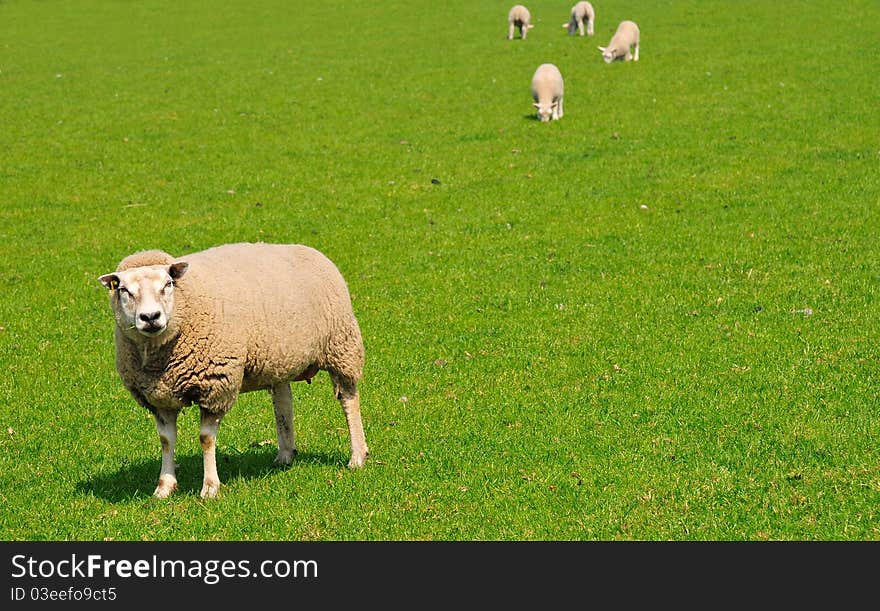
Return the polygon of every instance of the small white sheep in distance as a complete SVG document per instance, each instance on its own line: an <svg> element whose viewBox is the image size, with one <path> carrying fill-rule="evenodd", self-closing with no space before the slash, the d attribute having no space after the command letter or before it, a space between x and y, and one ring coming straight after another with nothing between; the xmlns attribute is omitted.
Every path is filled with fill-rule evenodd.
<svg viewBox="0 0 880 611"><path fill-rule="evenodd" d="M610 63L617 60L634 61L638 61L639 55L640 30L636 23L628 20L624 20L619 25L615 33L611 39L607 47L598 46L598 48L602 53L605 63Z"/></svg>
<svg viewBox="0 0 880 611"><path fill-rule="evenodd" d="M563 115L563 103L564 85L562 76L557 66L551 63L540 64L536 70L531 81L531 93L534 100L534 105L537 109L537 116L543 122L560 119Z"/></svg>
<svg viewBox="0 0 880 611"><path fill-rule="evenodd" d="M571 36L578 30L580 36L585 36L585 30L584 25L586 22L586 34L590 36L594 35L595 12L591 3L586 1L582 1L576 3L571 10L570 19L568 23L561 25L566 28Z"/></svg>
<svg viewBox="0 0 880 611"><path fill-rule="evenodd" d="M193 403L200 408L200 438L204 461L203 498L215 497L220 487L215 454L218 426L240 393L267 389L273 398L278 444L277 463L289 464L296 452L290 381L309 381L320 370L327 370L347 420L351 446L350 468L362 467L368 454L360 413L358 382L362 376L364 357L362 339L346 283L335 265L319 251L300 245L238 243L223 245L177 259L159 250L140 251L122 259L115 272L102 275L98 280L109 289L110 305L115 317L116 368L123 382L137 402L153 414L162 448L162 465L155 497L166 498L177 488L174 460L178 412Z"/></svg>
<svg viewBox="0 0 880 611"><path fill-rule="evenodd" d="M531 17L529 10L524 5L515 5L510 10L508 14L508 40L513 40L515 28L519 30L522 39L526 39L528 30L535 26L530 23Z"/></svg>

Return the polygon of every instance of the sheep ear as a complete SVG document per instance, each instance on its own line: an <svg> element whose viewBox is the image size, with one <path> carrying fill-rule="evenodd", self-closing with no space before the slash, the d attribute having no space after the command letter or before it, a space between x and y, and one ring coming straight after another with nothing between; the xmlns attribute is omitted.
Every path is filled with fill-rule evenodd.
<svg viewBox="0 0 880 611"><path fill-rule="evenodd" d="M171 278L175 280L183 276L187 270L189 264L186 262L177 262L170 265L168 271Z"/></svg>
<svg viewBox="0 0 880 611"><path fill-rule="evenodd" d="M604 53L606 49L606 47L599 46L597 47L600 51L600 52Z"/></svg>
<svg viewBox="0 0 880 611"><path fill-rule="evenodd" d="M535 102L534 104L533 102L533 106L536 108L539 108L540 107L539 103Z"/></svg>
<svg viewBox="0 0 880 611"><path fill-rule="evenodd" d="M111 273L109 274L105 274L99 277L98 279L107 289L111 290L115 290L119 285L119 277L115 274Z"/></svg>

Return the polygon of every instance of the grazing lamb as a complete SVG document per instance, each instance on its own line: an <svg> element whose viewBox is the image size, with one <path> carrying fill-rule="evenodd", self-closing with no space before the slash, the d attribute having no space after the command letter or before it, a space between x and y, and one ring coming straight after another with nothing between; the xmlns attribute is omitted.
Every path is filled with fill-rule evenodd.
<svg viewBox="0 0 880 611"><path fill-rule="evenodd" d="M153 413L162 448L162 465L155 497L166 498L177 488L174 460L178 412L193 403L200 407L200 438L204 461L203 499L216 496L220 486L215 457L217 427L240 393L267 389L273 398L278 444L277 463L289 464L296 452L290 381L310 381L320 369L328 372L347 420L351 446L350 468L362 467L368 454L361 420L358 387L364 361L362 339L346 283L335 265L317 250L301 245L239 243L225 245L177 258L159 250L140 251L122 259L115 272L98 277L109 290L110 305L115 316L116 368L123 382L138 403Z"/></svg>
<svg viewBox="0 0 880 611"><path fill-rule="evenodd" d="M639 55L640 30L636 23L628 20L624 20L619 25L615 33L611 39L607 47L598 46L598 48L602 53L605 63L610 63L617 60L634 61L638 61Z"/></svg>
<svg viewBox="0 0 880 611"><path fill-rule="evenodd" d="M578 30L581 37L585 35L584 25L586 22L586 34L590 36L594 36L594 30L595 14L594 9L590 2L582 1L577 3L571 8L570 21L561 26L568 29L568 33L572 35Z"/></svg>
<svg viewBox="0 0 880 611"><path fill-rule="evenodd" d="M526 39L528 30L534 27L530 22L531 18L529 10L524 5L515 5L510 10L508 16L508 40L512 40L514 35L514 30L518 28L522 39Z"/></svg>
<svg viewBox="0 0 880 611"><path fill-rule="evenodd" d="M537 116L543 122L560 119L563 115L563 99L564 87L562 75L555 64L546 63L539 66L534 74L531 84L531 90L532 96L535 101L534 105L537 109Z"/></svg>

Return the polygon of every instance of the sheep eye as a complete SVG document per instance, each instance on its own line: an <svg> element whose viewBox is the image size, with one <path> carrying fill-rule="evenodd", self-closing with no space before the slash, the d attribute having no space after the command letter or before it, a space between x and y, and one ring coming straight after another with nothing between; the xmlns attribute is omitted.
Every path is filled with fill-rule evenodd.
<svg viewBox="0 0 880 611"><path fill-rule="evenodd" d="M171 290L173 287L173 281L169 280L165 285L163 289L163 291L167 292Z"/></svg>
<svg viewBox="0 0 880 611"><path fill-rule="evenodd" d="M121 286L119 286L117 290L121 296L131 296L131 293L125 287Z"/></svg>

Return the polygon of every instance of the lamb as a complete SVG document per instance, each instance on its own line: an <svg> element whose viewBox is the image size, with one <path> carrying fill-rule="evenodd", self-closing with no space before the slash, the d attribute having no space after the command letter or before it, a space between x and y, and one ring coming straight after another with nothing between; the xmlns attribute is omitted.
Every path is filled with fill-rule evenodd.
<svg viewBox="0 0 880 611"><path fill-rule="evenodd" d="M122 259L115 272L102 275L98 279L109 291L110 305L115 317L116 370L134 399L153 414L162 448L162 466L154 497L167 498L177 487L174 460L178 412L193 403L200 408L200 441L203 451L204 475L201 498L215 498L220 486L216 463L216 435L222 419L233 406L239 393L268 389L273 399L278 444L277 463L290 464L296 452L290 381L310 381L320 369L328 372L346 417L351 447L350 468L362 467L368 454L361 418L358 383L362 376L365 352L346 283L336 266L321 252L303 245L255 243L221 245L177 259L160 250L139 251Z"/></svg>
<svg viewBox="0 0 880 611"><path fill-rule="evenodd" d="M514 30L518 27L522 40L526 39L528 30L535 26L530 23L531 17L529 10L524 5L515 5L510 10L508 16L508 40L512 40L514 35Z"/></svg>
<svg viewBox="0 0 880 611"><path fill-rule="evenodd" d="M537 109L537 116L543 123L552 119L557 120L563 117L563 101L564 85L562 76L557 66L550 63L540 64L534 73L531 84L531 90L532 96L535 101L534 105Z"/></svg>
<svg viewBox="0 0 880 611"><path fill-rule="evenodd" d="M585 35L584 23L586 23L586 33L590 36L594 36L594 30L595 14L594 9L590 2L582 1L577 3L571 8L570 21L561 27L567 28L570 35L573 35L575 31L579 31L580 37Z"/></svg>
<svg viewBox="0 0 880 611"><path fill-rule="evenodd" d="M638 61L639 55L640 30L636 23L628 20L624 20L619 25L615 33L611 39L607 47L598 46L598 48L602 53L605 63L610 63L617 60L634 61Z"/></svg>

